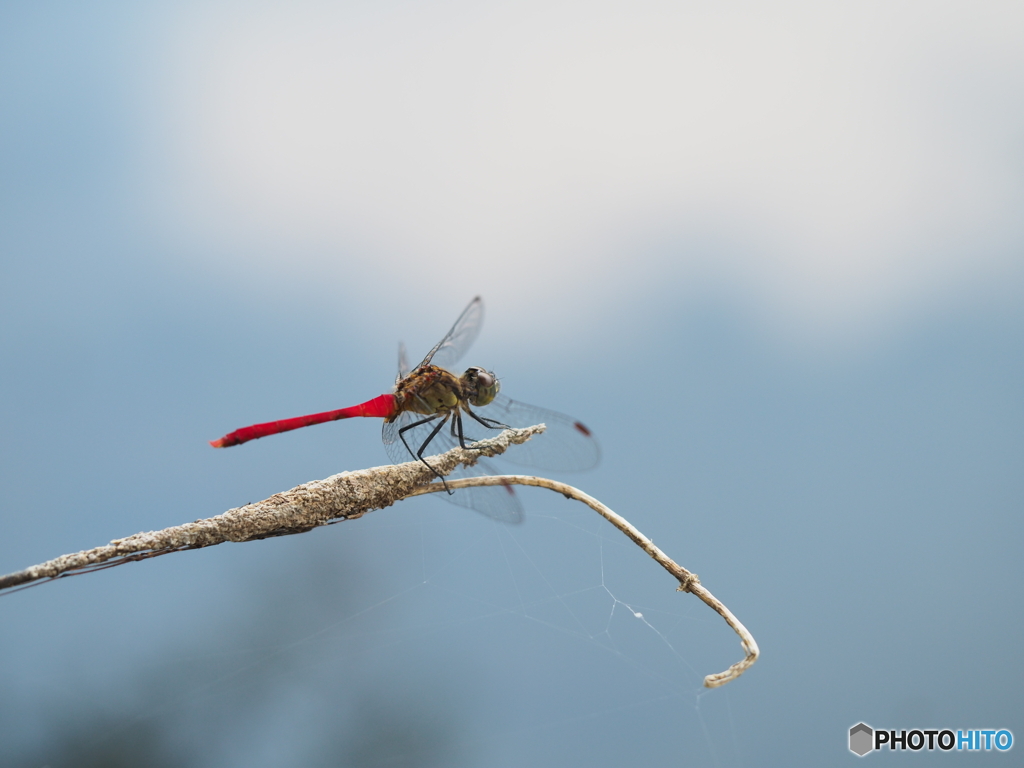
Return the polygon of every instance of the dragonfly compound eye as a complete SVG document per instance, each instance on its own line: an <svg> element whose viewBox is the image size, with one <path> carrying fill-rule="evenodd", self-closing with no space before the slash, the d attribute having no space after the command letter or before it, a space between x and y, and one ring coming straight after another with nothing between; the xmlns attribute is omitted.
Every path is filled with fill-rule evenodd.
<svg viewBox="0 0 1024 768"><path fill-rule="evenodd" d="M500 385L493 373L478 367L468 368L463 378L469 388L468 399L473 406L484 406L492 402L500 389Z"/></svg>

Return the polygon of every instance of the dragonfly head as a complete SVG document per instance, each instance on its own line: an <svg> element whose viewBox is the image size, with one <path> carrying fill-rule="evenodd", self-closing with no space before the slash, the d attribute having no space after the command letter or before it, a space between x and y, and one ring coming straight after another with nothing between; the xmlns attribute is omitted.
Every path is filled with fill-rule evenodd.
<svg viewBox="0 0 1024 768"><path fill-rule="evenodd" d="M463 375L462 379L465 393L471 405L478 406L485 406L492 402L500 389L500 383L493 373L478 367L470 367Z"/></svg>

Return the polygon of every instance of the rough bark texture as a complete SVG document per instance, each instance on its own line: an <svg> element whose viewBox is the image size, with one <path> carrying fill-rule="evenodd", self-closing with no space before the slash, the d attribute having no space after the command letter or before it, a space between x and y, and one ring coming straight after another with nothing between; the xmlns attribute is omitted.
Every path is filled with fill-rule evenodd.
<svg viewBox="0 0 1024 768"><path fill-rule="evenodd" d="M306 483L261 501L230 510L217 516L157 531L145 532L114 540L106 545L70 554L0 577L0 590L58 577L64 574L142 559L180 550L205 547L229 541L240 542L303 532L336 520L357 518L370 511L387 507L411 494L413 490L434 480L436 476L420 461L337 474L324 480ZM510 445L522 443L544 430L543 424L523 429L508 429L492 439L477 442L471 450L457 448L429 459L432 466L445 476L461 464L472 464L481 456L490 457L504 452Z"/></svg>

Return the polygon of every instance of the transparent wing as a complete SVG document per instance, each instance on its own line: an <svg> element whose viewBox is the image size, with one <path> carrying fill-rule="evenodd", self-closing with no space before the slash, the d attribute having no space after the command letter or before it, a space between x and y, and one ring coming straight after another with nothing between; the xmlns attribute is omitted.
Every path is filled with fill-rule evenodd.
<svg viewBox="0 0 1024 768"><path fill-rule="evenodd" d="M429 436L443 416L412 427L416 423L429 417L404 410L393 422L385 421L382 430L382 441L389 456L394 463L400 463L412 460L417 460L416 451L427 442ZM440 453L453 446L443 437L448 431L447 423L425 449L424 455Z"/></svg>
<svg viewBox="0 0 1024 768"><path fill-rule="evenodd" d="M398 366L398 372L396 380L396 383L407 376L410 371L408 360L407 351L403 341L399 343Z"/></svg>
<svg viewBox="0 0 1024 768"><path fill-rule="evenodd" d="M507 524L520 524L523 519L523 511L519 496L512 485L488 487L476 487L457 489L450 495L440 492L434 495L451 503L477 511L491 518ZM466 477L489 476L501 474L496 468L480 459L475 466L461 467L450 477Z"/></svg>
<svg viewBox="0 0 1024 768"><path fill-rule="evenodd" d="M600 447L588 428L580 422L564 414L512 400L499 393L490 405L473 409L478 415L511 427L521 428L542 423L546 425L546 430L523 444L511 446L501 458L513 463L556 471L576 471L590 469L597 465L600 459ZM476 433L485 429L469 419L464 418L467 430Z"/></svg>
<svg viewBox="0 0 1024 768"><path fill-rule="evenodd" d="M442 422L443 416L411 427L426 416L405 411L393 422L384 422L382 437L387 453L393 462L399 463L417 459L416 454L420 447L426 444L423 455L429 461L430 456L444 452L459 445L457 433L453 428L453 420ZM501 522L516 524L522 521L522 506L512 486L495 486L458 489L451 495L439 492L438 497L460 506L472 509ZM473 466L459 466L448 478L473 477L498 474L492 466L479 462ZM471 435L466 435L467 445L479 438L496 435L499 430L486 430L481 426ZM440 422L440 429L430 438ZM400 435L398 431L410 427Z"/></svg>
<svg viewBox="0 0 1024 768"><path fill-rule="evenodd" d="M458 362L476 339L482 325L483 317L483 301L478 295L469 304L457 320L451 329L433 349L429 352L420 365L431 363L443 368L449 369Z"/></svg>

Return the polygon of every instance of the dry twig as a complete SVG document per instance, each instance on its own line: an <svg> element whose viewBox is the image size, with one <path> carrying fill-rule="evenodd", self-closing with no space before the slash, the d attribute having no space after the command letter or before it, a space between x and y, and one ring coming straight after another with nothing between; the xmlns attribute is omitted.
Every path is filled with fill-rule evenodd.
<svg viewBox="0 0 1024 768"><path fill-rule="evenodd" d="M544 478L529 476L506 475L456 479L446 482L452 490L473 486L522 485L546 488L588 505L634 542L674 577L680 583L676 591L685 591L694 594L723 617L740 638L746 657L723 672L705 676L704 685L709 688L718 687L738 677L758 659L759 649L753 637L742 623L716 598L701 584L697 575L678 565L629 522L599 501L572 486ZM433 483L416 489L409 495L420 495L444 490L440 483Z"/></svg>
<svg viewBox="0 0 1024 768"><path fill-rule="evenodd" d="M0 577L0 590L29 586L37 582L100 569L183 550L196 549L230 541L241 542L305 532L321 525L358 518L367 512L386 507L405 498L444 490L440 483L431 483L435 476L419 461L338 474L324 480L310 482L256 503L227 511L221 515L157 531L145 532L114 540L107 545L67 555ZM569 485L533 476L468 477L447 482L452 489L474 486L519 484L547 488L587 504L635 542L679 582L678 590L691 592L721 615L739 636L746 657L723 672L704 677L705 687L718 687L741 675L757 658L760 652L752 636L727 608L700 584L698 577L675 563L630 523L597 500ZM543 424L523 429L507 429L496 437L476 443L471 450L457 448L429 459L432 466L445 476L461 464L473 464L481 456L494 456L544 430Z"/></svg>

